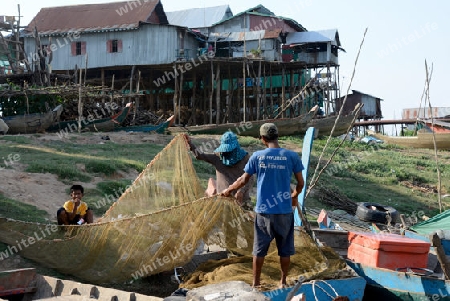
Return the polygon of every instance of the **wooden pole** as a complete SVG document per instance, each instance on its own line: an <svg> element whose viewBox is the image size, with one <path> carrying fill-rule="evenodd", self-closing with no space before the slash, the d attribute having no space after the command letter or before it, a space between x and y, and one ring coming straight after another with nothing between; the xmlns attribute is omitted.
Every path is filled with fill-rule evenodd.
<svg viewBox="0 0 450 301"><path fill-rule="evenodd" d="M281 104L283 112L282 114L282 118L284 118L286 117L286 113L284 109L285 109L286 104L285 101L286 101L285 96L285 68L283 64L282 69L282 79L281 83L282 87L282 100Z"/></svg>
<svg viewBox="0 0 450 301"><path fill-rule="evenodd" d="M111 92L110 96L111 104L113 103L114 99L114 84L115 74L113 74L112 79L111 88Z"/></svg>
<svg viewBox="0 0 450 301"><path fill-rule="evenodd" d="M179 93L178 102L179 106L178 113L178 119L180 123L181 121L181 111L182 99L183 81L183 73L182 71L180 75L179 86Z"/></svg>
<svg viewBox="0 0 450 301"><path fill-rule="evenodd" d="M294 94L295 85L294 78L295 78L294 74L294 70L290 70L290 84L289 99L292 99ZM293 107L291 106L289 117L294 117L293 114Z"/></svg>
<svg viewBox="0 0 450 301"><path fill-rule="evenodd" d="M105 88L105 72L104 68L101 68L101 86L102 90L101 94L103 95L102 98L102 102L104 105L105 101L105 96L104 98L105 90L104 92Z"/></svg>
<svg viewBox="0 0 450 301"><path fill-rule="evenodd" d="M173 103L173 113L175 117L175 122L177 118L178 113L177 115L178 96L178 78L176 75L174 78L174 86ZM175 63L173 68L174 70L174 74L176 70L176 64ZM178 116L178 118L178 124L180 121Z"/></svg>
<svg viewBox="0 0 450 301"><path fill-rule="evenodd" d="M245 61L246 59L244 57L243 64L243 121L246 122L246 78L245 65ZM244 41L244 46L245 44L245 39Z"/></svg>
<svg viewBox="0 0 450 301"><path fill-rule="evenodd" d="M263 75L264 80L263 83L263 96L262 94L263 100L263 114L262 118L265 119L267 118L267 91L266 86L267 82L266 73L266 64L264 64Z"/></svg>
<svg viewBox="0 0 450 301"><path fill-rule="evenodd" d="M85 58L85 68L84 79L84 83L82 84L86 85L87 70L88 62L88 53L86 53Z"/></svg>
<svg viewBox="0 0 450 301"><path fill-rule="evenodd" d="M211 78L210 83L211 87L209 99L209 124L212 124L212 106L213 102L212 102L214 90L214 77L213 66L213 62L211 59Z"/></svg>
<svg viewBox="0 0 450 301"><path fill-rule="evenodd" d="M441 243L441 240L437 233L435 233L431 235L430 240L432 242L432 246L436 248L436 252L438 260L441 266L445 276L445 279L448 280L450 279L450 264L447 259L444 249Z"/></svg>
<svg viewBox="0 0 450 301"><path fill-rule="evenodd" d="M222 122L224 123L232 121L230 117L231 108L232 104L233 84L233 79L231 76L231 68L229 63L228 66L228 85L226 101L226 112Z"/></svg>
<svg viewBox="0 0 450 301"><path fill-rule="evenodd" d="M135 69L135 65L133 65L131 71L130 78L129 82L130 90L129 94L131 95L133 87L133 80ZM128 101L131 102L132 102L132 101L131 97L128 97Z"/></svg>
<svg viewBox="0 0 450 301"><path fill-rule="evenodd" d="M192 114L190 119L192 119L192 124L195 125L197 124L196 111L197 111L196 104L197 83L197 74L195 70L193 72L193 79L192 98Z"/></svg>
<svg viewBox="0 0 450 301"><path fill-rule="evenodd" d="M272 69L272 65L270 64L269 72L270 82L270 117L273 117L274 115L273 109L274 107L273 90L273 86Z"/></svg>
<svg viewBox="0 0 450 301"><path fill-rule="evenodd" d="M78 133L82 132L81 131L81 123L83 116L83 112L82 93L82 85L81 81L82 77L82 68L80 68L80 72L79 76L80 80L79 86L79 90L78 109Z"/></svg>
<svg viewBox="0 0 450 301"><path fill-rule="evenodd" d="M20 61L20 21L21 15L20 8L20 4L18 4L18 18L16 32L14 33L16 42L16 60L15 64L16 66L16 70L18 70L20 66L19 66L18 62Z"/></svg>
<svg viewBox="0 0 450 301"><path fill-rule="evenodd" d="M216 71L216 78L215 83L216 81L216 124L220 124L220 120L221 104L220 105L221 97L221 89L220 70L220 64L218 61Z"/></svg>
<svg viewBox="0 0 450 301"><path fill-rule="evenodd" d="M261 98L261 84L260 86L261 80L261 60L259 60L258 73L258 75L256 84L257 90L256 88L257 94L256 100L257 102L257 111L256 120L260 120L260 116Z"/></svg>
<svg viewBox="0 0 450 301"><path fill-rule="evenodd" d="M131 124L132 122L133 126L135 123L136 113L139 106L140 105L139 102L140 99L138 94L139 94L139 87L141 75L141 71L139 69L138 71L138 78L136 84L136 92L135 103L133 112L133 116Z"/></svg>

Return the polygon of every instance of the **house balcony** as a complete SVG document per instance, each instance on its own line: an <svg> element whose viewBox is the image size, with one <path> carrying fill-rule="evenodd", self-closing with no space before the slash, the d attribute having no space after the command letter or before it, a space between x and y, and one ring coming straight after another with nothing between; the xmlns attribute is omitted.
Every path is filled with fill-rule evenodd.
<svg viewBox="0 0 450 301"><path fill-rule="evenodd" d="M191 58L190 54L190 50L192 49L176 49L176 60L179 61L186 61L190 59Z"/></svg>

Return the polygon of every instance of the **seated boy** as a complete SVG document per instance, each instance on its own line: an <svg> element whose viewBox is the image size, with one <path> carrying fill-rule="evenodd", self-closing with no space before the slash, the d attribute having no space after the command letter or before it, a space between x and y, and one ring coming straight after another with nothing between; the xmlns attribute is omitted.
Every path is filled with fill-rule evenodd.
<svg viewBox="0 0 450 301"><path fill-rule="evenodd" d="M58 225L81 225L87 223L93 223L93 213L86 203L81 200L83 196L84 192L84 188L80 185L74 185L70 188L72 200L65 202L63 206L57 212L57 217Z"/></svg>

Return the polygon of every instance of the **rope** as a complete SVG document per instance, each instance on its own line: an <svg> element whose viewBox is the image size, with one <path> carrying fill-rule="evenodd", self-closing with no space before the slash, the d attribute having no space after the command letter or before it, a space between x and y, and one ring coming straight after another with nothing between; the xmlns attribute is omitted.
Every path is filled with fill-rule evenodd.
<svg viewBox="0 0 450 301"><path fill-rule="evenodd" d="M316 286L320 289L332 300L336 298L331 295L323 288L317 284L315 283L317 282L321 282L329 286L334 293L337 298L338 296L338 294L334 288L328 283L324 281L320 280L316 281L317 280L313 280L312 283L312 289L314 297L316 301L319 301L317 297L315 292L315 288Z"/></svg>

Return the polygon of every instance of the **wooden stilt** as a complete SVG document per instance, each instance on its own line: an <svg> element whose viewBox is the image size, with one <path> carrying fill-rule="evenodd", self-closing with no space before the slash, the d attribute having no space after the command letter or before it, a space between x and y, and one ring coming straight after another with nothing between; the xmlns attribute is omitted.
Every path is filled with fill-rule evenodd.
<svg viewBox="0 0 450 301"><path fill-rule="evenodd" d="M282 87L282 96L281 107L283 112L282 114L282 118L285 118L286 116L285 108L286 104L285 86L286 85L285 80L285 68L283 64L282 69L282 79L281 83Z"/></svg>
<svg viewBox="0 0 450 301"><path fill-rule="evenodd" d="M212 114L213 99L214 87L214 75L213 62L211 59L211 77L210 84L211 86L209 98L209 124L211 124L213 123Z"/></svg>
<svg viewBox="0 0 450 301"><path fill-rule="evenodd" d="M243 64L243 121L245 122L247 121L246 110L246 78L245 63L245 59L244 57ZM245 44L245 39L244 41L244 46ZM245 50L245 45L244 48Z"/></svg>
<svg viewBox="0 0 450 301"><path fill-rule="evenodd" d="M217 79L215 80L216 86L216 124L220 124L220 120L221 104L221 89L220 70L220 64L218 61L217 65L215 78Z"/></svg>
<svg viewBox="0 0 450 301"><path fill-rule="evenodd" d="M225 115L222 122L224 123L228 122L232 122L231 115L230 117L230 113L232 110L232 104L233 84L233 80L231 76L231 68L229 63L228 66L228 86L226 100L226 110Z"/></svg>
<svg viewBox="0 0 450 301"><path fill-rule="evenodd" d="M266 69L266 64L264 64L263 73L263 77L264 79L262 84L263 86L263 96L262 94L263 102L263 113L262 118L264 119L268 118L267 113L267 86Z"/></svg>
<svg viewBox="0 0 450 301"><path fill-rule="evenodd" d="M179 84L179 88L178 107L178 118L179 122L182 122L181 117L182 98L183 82L183 77L184 73L182 71L180 74ZM184 119L183 121L185 121Z"/></svg>
<svg viewBox="0 0 450 301"><path fill-rule="evenodd" d="M173 113L175 117L175 121L179 123L180 123L180 120L178 115L178 122L177 120L178 98L178 88L179 90L178 81L178 77L176 76L174 76L174 86L173 103ZM175 73L176 68L176 64L174 64L173 68Z"/></svg>
<svg viewBox="0 0 450 301"><path fill-rule="evenodd" d="M82 93L82 85L81 81L82 77L82 69L80 69L79 79L80 78L79 88L78 111L78 127L77 129L79 134L81 131L81 124L83 116L83 112Z"/></svg>
<svg viewBox="0 0 450 301"><path fill-rule="evenodd" d="M102 90L101 94L103 95L102 100L103 105L105 102L105 96L104 98L105 92L105 72L104 68L101 68L101 86Z"/></svg>
<svg viewBox="0 0 450 301"><path fill-rule="evenodd" d="M290 86L289 95L289 99L293 99L292 98L294 94L295 84L295 77L294 70L290 70ZM294 117L293 107L291 106L289 113L289 117Z"/></svg>
<svg viewBox="0 0 450 301"><path fill-rule="evenodd" d="M273 117L274 115L274 111L273 113L274 106L273 89L273 77L272 70L272 66L270 63L270 71L269 69L270 77L270 115L268 116Z"/></svg>
<svg viewBox="0 0 450 301"><path fill-rule="evenodd" d="M261 64L261 60L259 60L258 73L256 84L257 98L256 96L257 105L256 120L260 120L261 101Z"/></svg>
<svg viewBox="0 0 450 301"><path fill-rule="evenodd" d="M195 125L197 124L197 120L196 103L197 85L197 74L195 70L193 73L193 81L192 96L192 100L191 98L192 104L192 112L190 120L190 121L192 121L187 123Z"/></svg>

